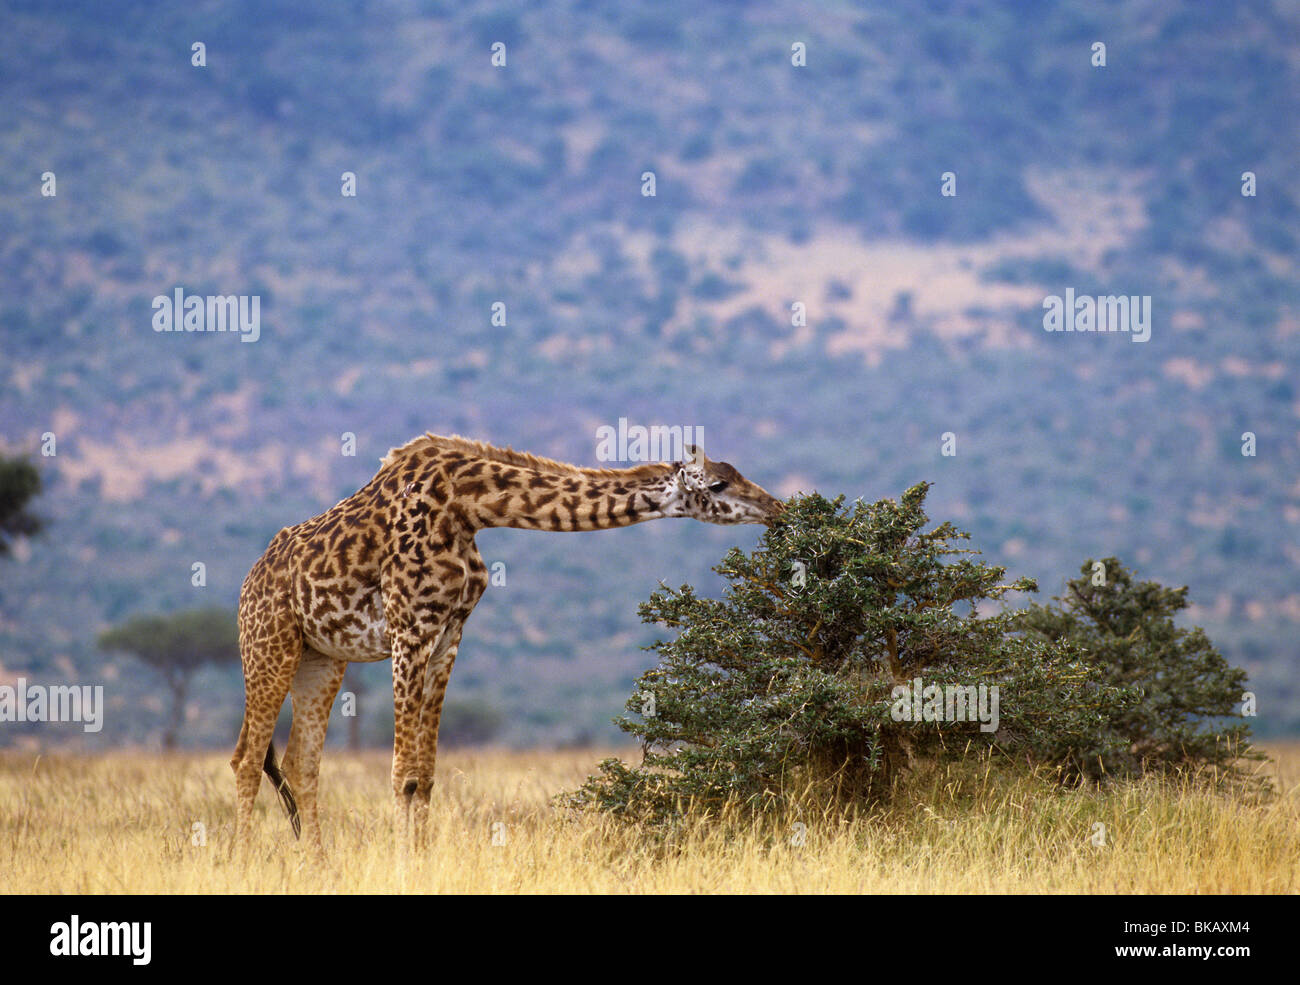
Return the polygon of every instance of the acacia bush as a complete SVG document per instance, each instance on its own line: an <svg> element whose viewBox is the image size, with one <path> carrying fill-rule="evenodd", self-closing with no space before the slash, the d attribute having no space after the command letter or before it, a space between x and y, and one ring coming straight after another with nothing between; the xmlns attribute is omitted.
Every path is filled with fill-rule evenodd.
<svg viewBox="0 0 1300 985"><path fill-rule="evenodd" d="M722 599L701 598L690 586L656 591L640 610L642 620L676 631L676 636L653 644L661 661L639 679L618 727L642 741L644 760L636 767L608 758L568 802L640 820L665 821L701 807L781 808L812 792L821 803L858 804L888 797L909 765L977 744L1021 761L1071 761L1083 747L1110 753L1122 740L1108 728L1115 711L1136 701L1136 689L1108 682L1070 639L1020 631L1017 614L1002 605L1007 593L1037 590L1030 578L1006 583L1004 568L985 564L960 543L970 536L945 522L929 530L924 505L929 485L921 482L895 500L845 504L816 494L794 499L749 555L733 548L715 569L729 582ZM983 685L986 701L975 708L990 713L982 723L968 705Z"/></svg>

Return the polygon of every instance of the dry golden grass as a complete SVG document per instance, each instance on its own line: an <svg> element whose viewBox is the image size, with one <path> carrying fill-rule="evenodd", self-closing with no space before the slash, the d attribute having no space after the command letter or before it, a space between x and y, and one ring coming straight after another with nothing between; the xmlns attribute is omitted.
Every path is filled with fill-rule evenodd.
<svg viewBox="0 0 1300 985"><path fill-rule="evenodd" d="M327 753L322 780L323 823L329 859L321 864L300 852L269 788L261 791L252 861L230 859L234 780L223 756L122 753L97 756L0 755L0 868L3 891L15 893L828 893L1292 893L1300 891L1300 746L1274 746L1279 796L1257 805L1188 785L1134 784L1106 790L1060 791L1035 778L1008 780L958 765L922 781L887 811L845 822L828 822L808 815L805 844L791 845L795 819L734 829L707 819L691 825L667 846L605 818L569 816L551 804L551 795L577 787L602 756L594 752L448 751L440 759L428 851L403 866L392 844L388 796L388 756ZM1093 845L1094 823L1106 825L1106 846ZM195 823L206 826L206 845L192 845ZM494 825L505 834L505 844L493 844Z"/></svg>

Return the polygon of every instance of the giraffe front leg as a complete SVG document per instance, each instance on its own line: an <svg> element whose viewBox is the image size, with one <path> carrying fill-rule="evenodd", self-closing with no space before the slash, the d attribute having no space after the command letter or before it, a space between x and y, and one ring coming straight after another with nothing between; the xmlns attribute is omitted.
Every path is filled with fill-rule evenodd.
<svg viewBox="0 0 1300 985"><path fill-rule="evenodd" d="M394 796L394 829L399 849L405 853L411 846L411 806L418 787L419 726L423 705L425 671L429 651L418 639L394 639L393 649L394 747L391 777Z"/></svg>
<svg viewBox="0 0 1300 985"><path fill-rule="evenodd" d="M423 848L427 840L428 823L435 772L440 716L449 679L458 651L463 624L448 628L444 636L444 641L428 664L420 721L418 755L416 769L417 784L412 804L414 840L417 847Z"/></svg>

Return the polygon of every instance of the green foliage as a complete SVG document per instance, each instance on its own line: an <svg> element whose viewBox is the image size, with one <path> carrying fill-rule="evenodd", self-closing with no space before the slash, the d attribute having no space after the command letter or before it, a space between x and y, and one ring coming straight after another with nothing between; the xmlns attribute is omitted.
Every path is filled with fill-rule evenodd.
<svg viewBox="0 0 1300 985"><path fill-rule="evenodd" d="M41 477L36 468L26 460L0 457L0 557L10 554L10 542L14 536L31 536L41 529L41 521L27 509L28 503L41 491Z"/></svg>
<svg viewBox="0 0 1300 985"><path fill-rule="evenodd" d="M730 582L722 600L702 598L690 587L657 590L641 608L642 619L679 631L675 639L655 643L661 663L641 677L627 708L641 717L618 719L618 726L641 740L646 756L638 768L610 759L572 798L573 803L653 822L679 817L688 803L716 810L733 803L751 809L785 808L811 791L819 802L859 803L885 797L911 763L977 744L1036 759L1051 758L1088 741L1106 721L1107 709L1132 697L1103 683L1070 647L1017 633L1015 612L978 612L981 603L998 603L1008 592L1037 590L1029 578L1005 584L1005 569L984 564L956 544L969 537L947 522L925 532L927 484L919 483L895 500L846 507L815 494L792 502L750 555L733 548L715 570ZM918 686L998 687L996 731L981 731L980 721L954 721L955 702L924 705L913 721L910 697Z"/></svg>
<svg viewBox="0 0 1300 985"><path fill-rule="evenodd" d="M1098 562L1090 559L1081 566L1082 577L1071 580L1055 605L1030 605L1020 616L1027 631L1047 642L1071 642L1110 686L1138 689L1142 700L1110 709L1109 728L1124 739L1119 747L1088 744L1066 754L1070 766L1090 776L1125 775L1211 767L1228 776L1244 776L1246 761L1263 758L1249 746L1250 729L1239 713L1247 676L1244 670L1231 667L1200 628L1177 628L1173 617L1188 606L1187 587L1172 589L1151 581L1140 581L1115 557Z"/></svg>
<svg viewBox="0 0 1300 985"><path fill-rule="evenodd" d="M101 649L127 652L152 668L163 678L171 698L171 711L163 733L163 748L174 749L184 717L184 706L194 674L205 665L226 663L239 658L237 620L232 611L212 608L188 611L169 616L140 616L101 634L98 643Z"/></svg>

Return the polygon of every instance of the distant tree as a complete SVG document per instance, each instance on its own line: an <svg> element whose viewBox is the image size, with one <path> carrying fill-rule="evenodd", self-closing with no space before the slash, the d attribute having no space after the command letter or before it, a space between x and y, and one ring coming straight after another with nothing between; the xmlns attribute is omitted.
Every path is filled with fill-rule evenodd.
<svg viewBox="0 0 1300 985"><path fill-rule="evenodd" d="M484 745L497 736L503 724L503 716L497 709L480 700L447 702L442 713L439 732L440 745L453 746Z"/></svg>
<svg viewBox="0 0 1300 985"><path fill-rule="evenodd" d="M162 740L165 749L174 749L184 720L184 710L194 674L204 666L239 660L237 622L233 611L215 608L188 611L169 616L147 616L137 617L100 635L98 642L101 649L128 653L155 670L166 684L170 701L170 709Z"/></svg>
<svg viewBox="0 0 1300 985"><path fill-rule="evenodd" d="M41 490L41 478L37 469L25 459L0 457L0 557L11 554L11 540L17 536L31 536L42 528L42 521L27 509L28 504Z"/></svg>
<svg viewBox="0 0 1300 985"><path fill-rule="evenodd" d="M1022 623L1029 633L1049 643L1070 643L1108 685L1140 692L1138 702L1108 708L1108 730L1120 735L1124 743L1104 749L1090 742L1070 751L1065 759L1071 768L1091 777L1133 775L1191 767L1216 767L1226 776L1243 776L1245 761L1263 758L1249 744L1250 729L1240 713L1248 678L1244 670L1231 667L1200 628L1177 628L1173 617L1188 606L1187 587L1171 589L1152 581L1140 581L1114 556L1098 562L1090 558L1081 566L1081 577L1071 580L1051 605L1029 605L1022 613Z"/></svg>

